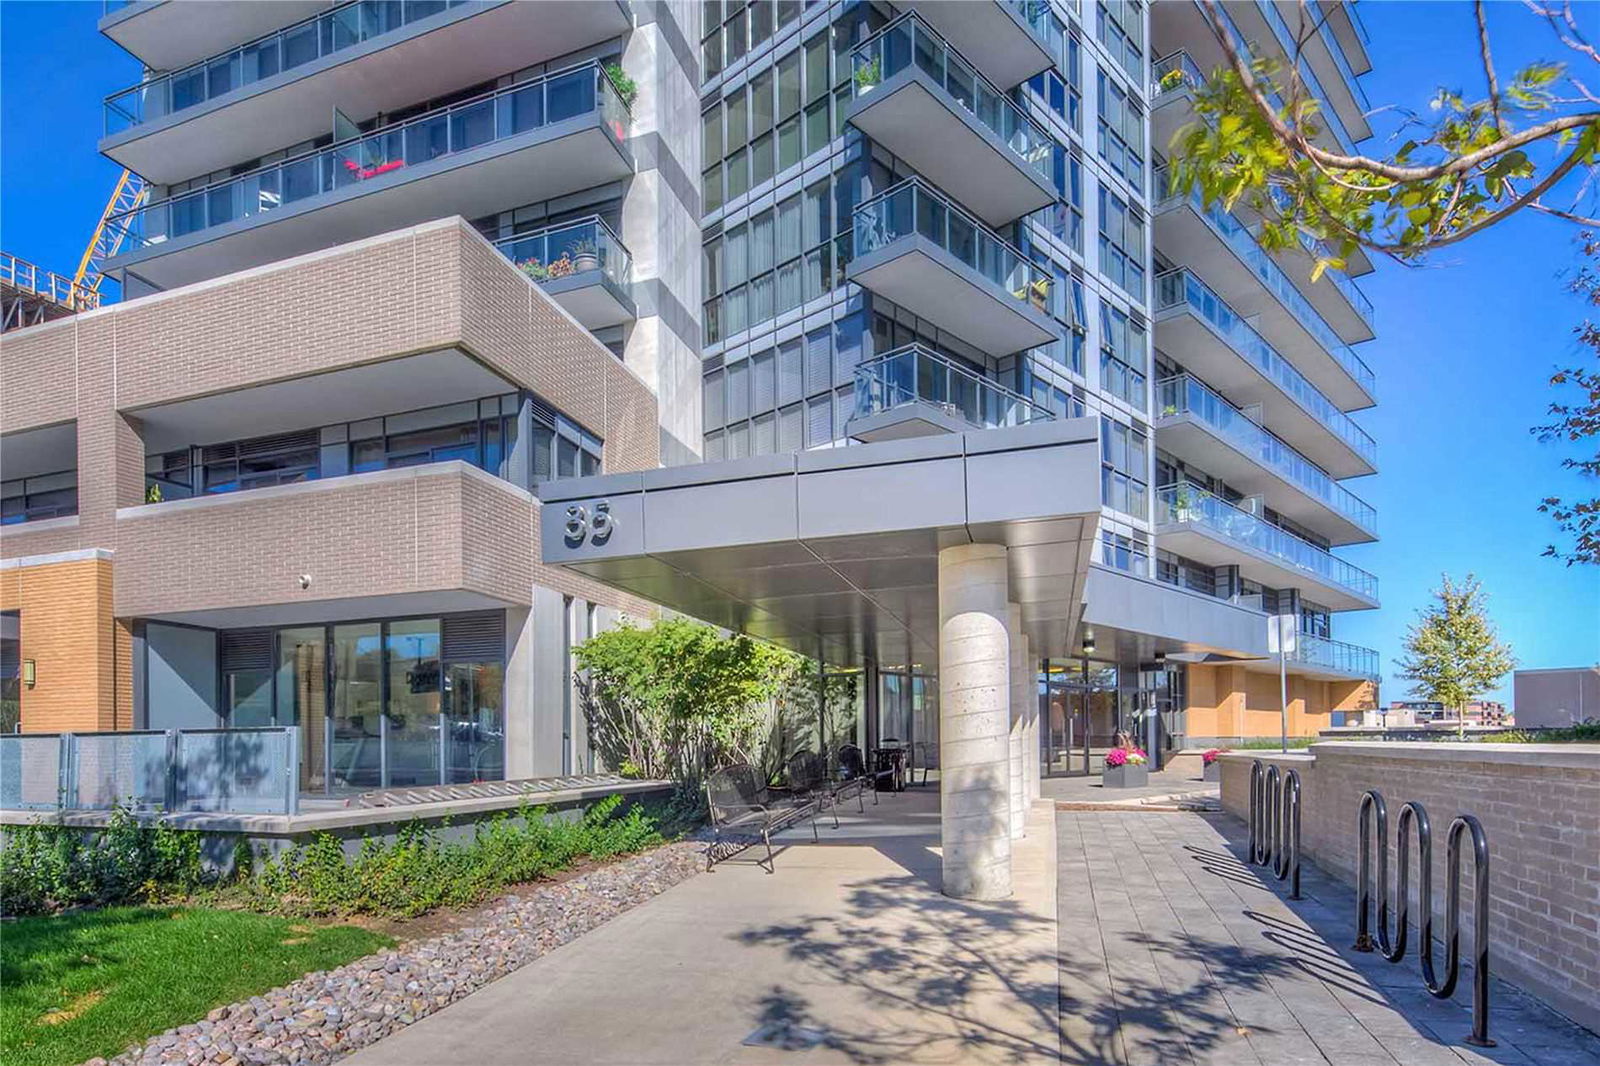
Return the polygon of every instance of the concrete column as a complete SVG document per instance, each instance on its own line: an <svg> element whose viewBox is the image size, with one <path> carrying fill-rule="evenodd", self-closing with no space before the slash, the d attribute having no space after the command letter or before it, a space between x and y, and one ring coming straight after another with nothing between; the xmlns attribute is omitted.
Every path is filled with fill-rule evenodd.
<svg viewBox="0 0 1600 1066"><path fill-rule="evenodd" d="M1007 553L1003 545L971 544L945 548L939 557L940 659L940 774L943 892L956 898L990 900L1010 897L1012 888L1009 798L1010 720Z"/></svg>
<svg viewBox="0 0 1600 1066"><path fill-rule="evenodd" d="M1026 786L1025 751L1026 711L1026 650L1022 627L1022 613L1019 605L1012 603L1008 605L1009 695L1008 761L1010 834L1013 840L1025 837L1028 800Z"/></svg>

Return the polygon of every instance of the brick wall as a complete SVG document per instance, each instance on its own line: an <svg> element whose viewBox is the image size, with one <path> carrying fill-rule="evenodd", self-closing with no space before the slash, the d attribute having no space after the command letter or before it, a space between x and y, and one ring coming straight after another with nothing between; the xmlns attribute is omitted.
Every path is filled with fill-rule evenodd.
<svg viewBox="0 0 1600 1066"><path fill-rule="evenodd" d="M1417 801L1427 810L1434 833L1433 879L1436 919L1442 923L1446 881L1446 830L1458 812L1476 815L1485 829L1491 856L1490 925L1491 971L1524 987L1569 1016L1591 1027L1600 1015L1600 745L1521 745L1425 742L1336 742L1313 745L1309 755L1262 756L1300 770L1303 789L1302 844L1306 858L1353 885L1357 868L1357 809L1364 790L1378 788L1389 808L1391 867L1393 871L1397 813L1404 802ZM1251 755L1242 753L1223 757L1222 798L1226 810L1246 818ZM1470 959L1473 901L1470 850L1463 860L1463 956ZM1417 967L1414 955L1401 965Z"/></svg>
<svg viewBox="0 0 1600 1066"><path fill-rule="evenodd" d="M1186 716L1186 735L1198 738L1276 737L1281 733L1279 676L1275 673L1251 672L1240 666L1187 666L1189 704ZM1331 726L1331 712L1375 706L1376 688L1370 681L1328 681L1291 674L1288 679L1288 731L1291 736L1311 736Z"/></svg>
<svg viewBox="0 0 1600 1066"><path fill-rule="evenodd" d="M463 589L526 604L534 581L634 612L640 602L535 565L534 516L525 496L460 477L429 487L353 488L319 497L309 516L257 492L238 494L214 509L144 504L144 453L138 409L453 347L572 416L604 439L607 471L643 469L659 465L657 402L648 387L459 218L398 231L8 334L0 433L77 422L80 516L36 534L7 532L0 553L6 557L95 548L113 550L118 558L117 617L251 602L275 603L430 587ZM301 572L316 576L311 591L297 589Z"/></svg>
<svg viewBox="0 0 1600 1066"><path fill-rule="evenodd" d="M22 732L89 731L131 727L131 643L126 632L120 634L112 616L112 562L104 553L71 553L83 557L0 567L0 610L19 611L21 656L36 663L36 685L20 687Z"/></svg>

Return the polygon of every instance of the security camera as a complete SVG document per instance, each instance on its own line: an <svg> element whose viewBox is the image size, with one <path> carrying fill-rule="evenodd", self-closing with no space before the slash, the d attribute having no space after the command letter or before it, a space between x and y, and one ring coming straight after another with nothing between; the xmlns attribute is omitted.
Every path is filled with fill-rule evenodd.
<svg viewBox="0 0 1600 1066"><path fill-rule="evenodd" d="M312 579L310 575L306 574L299 575L298 581L299 585L302 590L309 589L312 583Z"/></svg>

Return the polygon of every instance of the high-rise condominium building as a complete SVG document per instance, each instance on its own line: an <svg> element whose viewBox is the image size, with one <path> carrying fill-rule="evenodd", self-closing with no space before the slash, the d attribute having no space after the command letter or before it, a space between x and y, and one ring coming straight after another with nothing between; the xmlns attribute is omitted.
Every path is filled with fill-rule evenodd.
<svg viewBox="0 0 1600 1066"><path fill-rule="evenodd" d="M1293 619L1286 669L1290 732L1310 732L1375 699L1376 655L1334 639L1333 615L1377 606L1376 579L1334 551L1375 537L1375 512L1342 482L1375 471L1375 444L1348 413L1374 403L1374 375L1353 347L1373 336L1373 308L1343 272L1310 277L1313 251L1265 252L1249 218L1167 192L1164 155L1222 52L1194 0L974 0L924 3L421 0L140 1L109 6L99 29L147 68L141 82L106 99L102 153L143 178L147 199L110 222L125 238L108 271L122 282L122 303L8 335L3 360L5 700L22 731L299 725L302 787L327 790L541 775L589 767L592 754L570 676L572 643L658 603L778 639L860 673L856 739L936 742L932 656L876 652L870 639L813 645L716 599L734 587L684 571L673 581L545 563L539 509L569 479L652 470L641 483L710 484L802 460L843 467L861 442L959 440L970 471L987 430L1071 422L1094 492L1080 577L1058 589L1064 624L1035 640L1026 669L1040 701L1039 766L1076 772L1121 729L1175 748L1278 732L1280 703L1268 620ZM1331 144L1364 139L1365 34L1353 4L1266 0L1224 5L1235 38L1299 62Z"/></svg>

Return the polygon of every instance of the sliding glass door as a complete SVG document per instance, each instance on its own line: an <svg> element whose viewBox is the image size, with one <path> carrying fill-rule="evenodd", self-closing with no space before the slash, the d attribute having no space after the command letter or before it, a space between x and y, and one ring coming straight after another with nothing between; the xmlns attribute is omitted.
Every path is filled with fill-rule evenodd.
<svg viewBox="0 0 1600 1066"><path fill-rule="evenodd" d="M381 624L374 622L333 626L328 647L332 666L332 729L330 766L332 787L378 788L383 782L382 648Z"/></svg>

